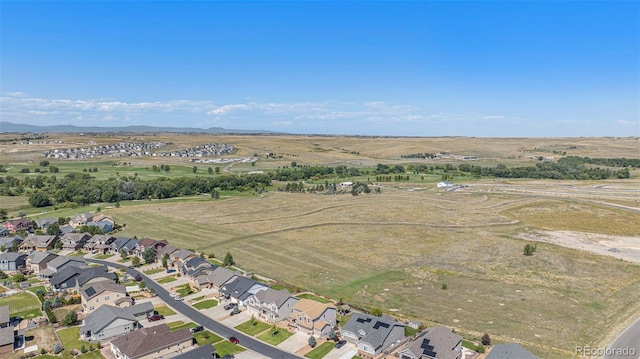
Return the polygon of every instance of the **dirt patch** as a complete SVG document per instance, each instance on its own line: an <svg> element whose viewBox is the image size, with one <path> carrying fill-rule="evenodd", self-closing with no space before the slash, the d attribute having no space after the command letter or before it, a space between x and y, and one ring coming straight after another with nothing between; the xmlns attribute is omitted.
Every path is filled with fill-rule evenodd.
<svg viewBox="0 0 640 359"><path fill-rule="evenodd" d="M555 244L566 247L582 250L596 254L610 256L636 263L640 263L640 236L616 236L600 234L569 231L538 231L531 233L524 233L517 235L518 238Z"/></svg>

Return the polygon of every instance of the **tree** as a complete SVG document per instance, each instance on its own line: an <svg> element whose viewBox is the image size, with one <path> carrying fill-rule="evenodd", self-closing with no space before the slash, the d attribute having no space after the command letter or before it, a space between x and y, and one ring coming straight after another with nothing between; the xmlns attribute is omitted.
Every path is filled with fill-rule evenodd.
<svg viewBox="0 0 640 359"><path fill-rule="evenodd" d="M165 253L162 259L162 265L164 269L168 268L169 253Z"/></svg>
<svg viewBox="0 0 640 359"><path fill-rule="evenodd" d="M19 217L22 218L26 217L26 215L27 215L25 211L19 211L18 214Z"/></svg>
<svg viewBox="0 0 640 359"><path fill-rule="evenodd" d="M489 346L491 343L491 339L488 333L486 333L482 336L481 341L481 343L485 346Z"/></svg>
<svg viewBox="0 0 640 359"><path fill-rule="evenodd" d="M141 261L139 257L135 256L134 256L131 262L132 266L137 267L139 267L141 265Z"/></svg>
<svg viewBox="0 0 640 359"><path fill-rule="evenodd" d="M120 251L120 255L122 259L126 259L128 258L128 254L126 250L125 249L121 249Z"/></svg>
<svg viewBox="0 0 640 359"><path fill-rule="evenodd" d="M51 163L47 160L42 160L41 162L40 160L40 165L41 167L45 167L49 165Z"/></svg>
<svg viewBox="0 0 640 359"><path fill-rule="evenodd" d="M48 206L52 203L51 202L49 198L45 193L41 192L34 192L29 198L29 204L34 207L43 207Z"/></svg>
<svg viewBox="0 0 640 359"><path fill-rule="evenodd" d="M372 308L370 312L370 314L374 316L381 317L382 315L383 314L381 309L379 308Z"/></svg>
<svg viewBox="0 0 640 359"><path fill-rule="evenodd" d="M4 208L0 208L0 221L6 221L8 218L8 210Z"/></svg>
<svg viewBox="0 0 640 359"><path fill-rule="evenodd" d="M55 343L53 347L53 352L54 354L58 354L63 351L63 347L58 343Z"/></svg>
<svg viewBox="0 0 640 359"><path fill-rule="evenodd" d="M218 166L216 166L214 170L216 174L219 174L220 172L220 167Z"/></svg>
<svg viewBox="0 0 640 359"><path fill-rule="evenodd" d="M62 249L63 245L61 240L57 240L54 246L55 248L55 249L59 250ZM48 233L48 234L52 235L49 233Z"/></svg>
<svg viewBox="0 0 640 359"><path fill-rule="evenodd" d="M146 283L144 281L140 281L139 283L139 287L141 290L145 290L146 288Z"/></svg>
<svg viewBox="0 0 640 359"><path fill-rule="evenodd" d="M86 353L87 351L87 350L84 344L83 343L80 349L81 354L82 353Z"/></svg>
<svg viewBox="0 0 640 359"><path fill-rule="evenodd" d="M146 264L151 263L155 261L156 256L156 252L155 248L151 247L149 247L143 251L142 256Z"/></svg>
<svg viewBox="0 0 640 359"><path fill-rule="evenodd" d="M328 336L327 334L328 339L332 340L334 339L336 335L335 334L335 330L334 332L333 328L329 330Z"/></svg>
<svg viewBox="0 0 640 359"><path fill-rule="evenodd" d="M235 262L231 253L228 251L225 256L223 261L223 265L226 266L230 266L235 264Z"/></svg>
<svg viewBox="0 0 640 359"><path fill-rule="evenodd" d="M531 244L529 243L525 245L524 250L524 255L527 256L531 256L535 252L537 248L537 244Z"/></svg>
<svg viewBox="0 0 640 359"><path fill-rule="evenodd" d="M192 173L195 173L193 174L197 173L198 169L197 166L193 166L192 169Z"/></svg>
<svg viewBox="0 0 640 359"><path fill-rule="evenodd" d="M68 327L73 325L76 323L77 319L77 313L74 311L70 311L72 312L67 313L61 322L61 324Z"/></svg>
<svg viewBox="0 0 640 359"><path fill-rule="evenodd" d="M1 244L3 245L0 245L0 252L5 252L7 248L5 244Z"/></svg>
<svg viewBox="0 0 640 359"><path fill-rule="evenodd" d="M23 282L25 279L25 278L24 274L20 273L17 273L12 276L12 281L15 283Z"/></svg>
<svg viewBox="0 0 640 359"><path fill-rule="evenodd" d="M309 347L310 345L312 348L316 346L317 342L314 336L310 336L308 340Z"/></svg>
<svg viewBox="0 0 640 359"><path fill-rule="evenodd" d="M213 174L213 169L212 167L208 167L207 171L209 175L210 174Z"/></svg>
<svg viewBox="0 0 640 359"><path fill-rule="evenodd" d="M49 235L58 235L60 232L60 226L57 224L59 223L53 223L48 226L46 232Z"/></svg>

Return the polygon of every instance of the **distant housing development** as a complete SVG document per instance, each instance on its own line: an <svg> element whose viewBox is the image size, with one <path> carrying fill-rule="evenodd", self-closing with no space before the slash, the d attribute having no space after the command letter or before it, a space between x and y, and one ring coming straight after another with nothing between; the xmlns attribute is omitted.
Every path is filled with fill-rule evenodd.
<svg viewBox="0 0 640 359"><path fill-rule="evenodd" d="M110 157L135 157L146 156L169 157L205 157L229 154L235 152L235 147L229 144L220 144L214 143L199 145L191 148L183 149L167 152L158 152L159 149L174 144L171 142L122 142L117 144L103 145L98 145L86 147L48 150L43 152L43 156L47 158L74 159L85 159L103 156Z"/></svg>

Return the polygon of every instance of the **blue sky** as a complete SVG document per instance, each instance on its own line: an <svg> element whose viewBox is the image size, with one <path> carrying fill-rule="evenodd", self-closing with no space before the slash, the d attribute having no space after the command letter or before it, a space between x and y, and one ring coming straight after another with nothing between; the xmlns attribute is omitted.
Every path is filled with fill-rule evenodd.
<svg viewBox="0 0 640 359"><path fill-rule="evenodd" d="M63 2L1 1L0 114L3 121L41 125L64 124L109 126L152 125L274 130L295 133L444 136L451 135L496 137L521 136L640 136L640 1L616 1L332 2Z"/></svg>

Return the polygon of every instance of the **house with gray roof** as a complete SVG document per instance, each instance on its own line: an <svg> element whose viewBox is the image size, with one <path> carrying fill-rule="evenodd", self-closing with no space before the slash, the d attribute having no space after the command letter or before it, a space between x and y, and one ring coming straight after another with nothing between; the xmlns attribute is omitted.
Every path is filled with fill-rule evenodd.
<svg viewBox="0 0 640 359"><path fill-rule="evenodd" d="M208 288L216 290L219 294L220 289L224 286L224 284L228 282L237 276L242 275L238 272L234 272L226 268L222 267L217 267L207 274Z"/></svg>
<svg viewBox="0 0 640 359"><path fill-rule="evenodd" d="M92 236L83 247L86 250L95 250L103 253L106 253L110 246L116 239L115 237L108 235L102 234L97 234Z"/></svg>
<svg viewBox="0 0 640 359"><path fill-rule="evenodd" d="M424 330L399 353L399 359L460 359L462 355L462 337L454 333L449 329L445 327L432 327Z"/></svg>
<svg viewBox="0 0 640 359"><path fill-rule="evenodd" d="M85 265L85 261L84 257L74 256L59 256L47 262L47 268L40 270L38 274L39 277L48 279L52 278L54 274L68 267L76 267Z"/></svg>
<svg viewBox="0 0 640 359"><path fill-rule="evenodd" d="M46 230L49 225L58 223L58 220L55 218L42 218L44 219L39 219L35 220L35 222L38 228L45 230Z"/></svg>
<svg viewBox="0 0 640 359"><path fill-rule="evenodd" d="M176 353L186 351L193 348L193 343L192 334L189 329L185 328L172 332L166 324L162 324L157 326L144 328L129 333L116 339L111 341L111 351L114 355L116 359L139 359L168 358L173 357Z"/></svg>
<svg viewBox="0 0 640 359"><path fill-rule="evenodd" d="M40 251L45 251L53 249L58 237L53 235L39 235L29 234L19 246L19 251L28 253L35 250Z"/></svg>
<svg viewBox="0 0 640 359"><path fill-rule="evenodd" d="M58 257L58 255L53 253L47 252L34 251L29 253L27 257L27 265L32 273L38 274L42 270L46 269L48 262Z"/></svg>
<svg viewBox="0 0 640 359"><path fill-rule="evenodd" d="M80 290L82 306L84 312L89 314L103 305L112 305L118 307L124 307L133 305L133 300L127 296L126 289L123 285L107 280L85 284Z"/></svg>
<svg viewBox="0 0 640 359"><path fill-rule="evenodd" d="M62 243L62 249L67 250L75 251L82 248L91 237L88 233L65 233L59 239Z"/></svg>
<svg viewBox="0 0 640 359"><path fill-rule="evenodd" d="M533 354L518 344L512 343L506 344L501 344L493 346L490 350L484 359L510 359L514 358L523 359L537 359L537 357Z"/></svg>
<svg viewBox="0 0 640 359"><path fill-rule="evenodd" d="M292 296L286 289L278 290L269 288L258 292L247 299L246 306L253 315L262 319L270 323L277 323L288 318L291 314L295 305L300 300L297 298Z"/></svg>
<svg viewBox="0 0 640 359"><path fill-rule="evenodd" d="M14 328L9 325L10 317L10 308L7 304L6 306L0 306L0 356L4 357L4 353L9 355L13 352L14 340Z"/></svg>
<svg viewBox="0 0 640 359"><path fill-rule="evenodd" d="M111 244L109 248L109 252L113 254L120 254L123 250L128 254L126 255L131 255L134 248L138 245L139 241L138 239L132 238L121 237L115 239Z"/></svg>
<svg viewBox="0 0 640 359"><path fill-rule="evenodd" d="M76 215L70 220L69 224L75 228L76 227L84 225L93 220L93 215L90 213L81 213Z"/></svg>
<svg viewBox="0 0 640 359"><path fill-rule="evenodd" d="M389 317L378 317L366 314L358 313L354 313L350 319L341 330L341 336L348 342L356 345L360 356L374 357L380 354L390 346L399 343L404 337L404 324L397 322Z"/></svg>
<svg viewBox="0 0 640 359"><path fill-rule="evenodd" d="M10 237L0 237L0 247L4 246L7 251L14 247L14 245L17 249L21 243L22 243L24 239L22 237L18 236L14 236Z"/></svg>
<svg viewBox="0 0 640 359"><path fill-rule="evenodd" d="M141 328L140 321L153 314L154 310L153 306L150 301L123 308L107 305L103 305L85 317L82 323L80 330L81 335L84 340L96 342L118 337Z"/></svg>
<svg viewBox="0 0 640 359"><path fill-rule="evenodd" d="M49 281L50 285L56 290L62 291L69 289L73 289L79 292L81 287L90 282L96 282L104 280L109 280L116 282L116 274L108 272L108 268L104 266L91 267L82 265L84 266L71 266L55 273Z"/></svg>
<svg viewBox="0 0 640 359"><path fill-rule="evenodd" d="M5 253L0 253L0 270L5 271L16 271L22 266L26 267L26 261L27 255L23 253L15 252L7 252Z"/></svg>
<svg viewBox="0 0 640 359"><path fill-rule="evenodd" d="M237 276L232 280L223 285L223 286L220 290L220 295L225 298L231 300L231 301L240 305L244 305L246 300L251 296L262 290L266 290L268 286L264 284L255 281L255 280L241 276Z"/></svg>
<svg viewBox="0 0 640 359"><path fill-rule="evenodd" d="M176 247L169 244L157 251L156 256L156 260L157 262L161 262L163 257L166 255L169 255L169 259L167 262L168 266L171 266L170 254L180 249Z"/></svg>
<svg viewBox="0 0 640 359"><path fill-rule="evenodd" d="M173 359L207 359L220 358L216 353L215 347L211 344L206 344L197 348L173 357Z"/></svg>
<svg viewBox="0 0 640 359"><path fill-rule="evenodd" d="M76 229L70 225L67 224L59 227L60 231L62 234L71 233Z"/></svg>

